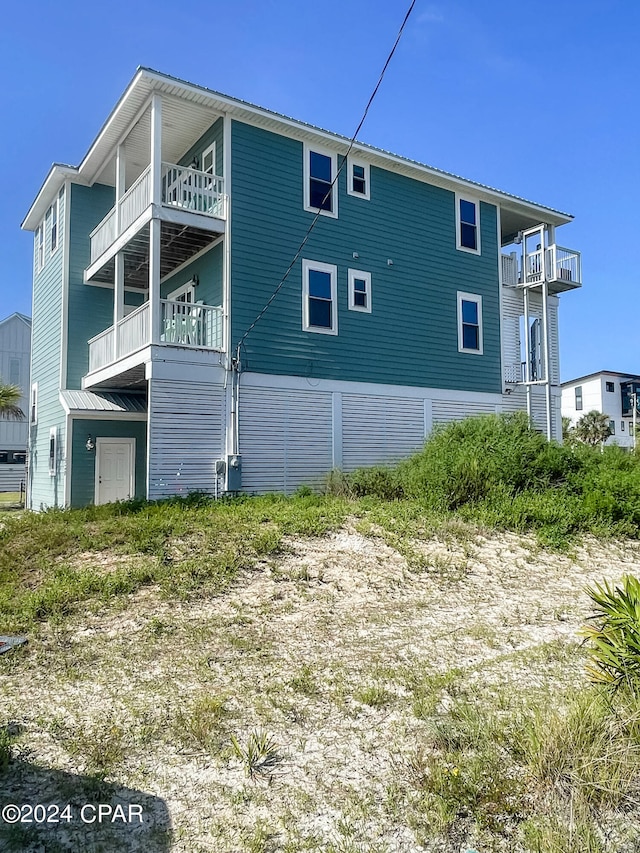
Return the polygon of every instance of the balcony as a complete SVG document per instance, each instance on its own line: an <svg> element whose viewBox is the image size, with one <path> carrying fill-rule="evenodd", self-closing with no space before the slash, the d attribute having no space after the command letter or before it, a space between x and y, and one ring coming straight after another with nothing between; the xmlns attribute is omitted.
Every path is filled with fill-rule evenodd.
<svg viewBox="0 0 640 853"><path fill-rule="evenodd" d="M543 249L537 249L524 255L524 264L520 261L516 252L501 256L502 272L502 283L507 286L519 287L540 285L546 280L549 286L549 293L554 294L581 287L581 256L579 252L553 244Z"/></svg>
<svg viewBox="0 0 640 853"><path fill-rule="evenodd" d="M153 215L174 224L178 229L193 228L195 250L201 243L209 241L211 237L224 231L224 221L227 215L227 199L224 193L224 178L188 167L162 162L161 167L161 209L152 212L152 183L151 166L147 167L122 197L90 234L90 265L86 272L86 279L106 280L96 275L126 243L132 241L147 224ZM173 235L171 228L163 229L168 238L165 242L170 246ZM106 274L110 278L113 272L110 268ZM198 233L203 236L198 240Z"/></svg>
<svg viewBox="0 0 640 853"><path fill-rule="evenodd" d="M221 307L165 300L161 300L161 331L159 344L163 345L219 351L223 350L223 316ZM113 364L151 345L151 315L149 301L145 303L111 327L89 340L89 375Z"/></svg>

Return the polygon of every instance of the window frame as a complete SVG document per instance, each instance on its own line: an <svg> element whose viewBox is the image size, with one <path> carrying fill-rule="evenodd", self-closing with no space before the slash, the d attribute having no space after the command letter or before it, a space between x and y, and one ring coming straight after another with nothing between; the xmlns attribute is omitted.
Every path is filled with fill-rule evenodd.
<svg viewBox="0 0 640 853"><path fill-rule="evenodd" d="M611 419L609 421L609 427L610 435L613 436L616 434L615 424L615 420Z"/></svg>
<svg viewBox="0 0 640 853"><path fill-rule="evenodd" d="M370 164L357 158L347 157L347 194L361 199L370 200ZM355 190L353 186L354 179L353 170L354 166L362 167L364 171L365 192L361 193Z"/></svg>
<svg viewBox="0 0 640 853"><path fill-rule="evenodd" d="M320 215L332 218L338 218L338 180L336 180L337 172L337 153L317 146L310 146L304 142L303 147L304 166L303 170L304 180L304 210L314 214L320 213ZM311 176L311 171L310 158L312 153L330 158L331 162L331 196L332 210L323 210L318 208L312 207L310 202L311 196L311 190L310 186Z"/></svg>
<svg viewBox="0 0 640 853"><path fill-rule="evenodd" d="M583 399L582 386L575 386L574 391L574 406L576 411L583 411ZM579 400L579 405L577 404Z"/></svg>
<svg viewBox="0 0 640 853"><path fill-rule="evenodd" d="M33 425L37 424L38 420L38 383L34 382L31 386L31 390L29 412L30 424Z"/></svg>
<svg viewBox="0 0 640 853"><path fill-rule="evenodd" d="M48 454L49 476L54 477L57 473L57 464L58 434L58 430L56 426L52 426L49 431L49 449Z"/></svg>
<svg viewBox="0 0 640 853"><path fill-rule="evenodd" d="M623 420L622 419L620 423L621 425L621 432L625 432L625 421Z"/></svg>
<svg viewBox="0 0 640 853"><path fill-rule="evenodd" d="M177 301L184 302L188 304L195 304L196 286L192 277L191 279L166 295L166 299L170 301ZM190 294L192 298L190 300L186 298L187 294ZM181 299L180 296L185 296L185 299Z"/></svg>
<svg viewBox="0 0 640 853"><path fill-rule="evenodd" d="M306 332L334 335L338 334L337 276L337 267L338 266L308 259L302 259L302 329ZM316 271L331 274L331 317L332 323L331 327L312 326L309 322L309 302L310 298L309 289L309 271Z"/></svg>
<svg viewBox="0 0 640 853"><path fill-rule="evenodd" d="M372 284L371 273L366 271L348 268L348 307L350 311L355 311L363 313L372 313ZM367 298L365 306L356 305L355 300L355 280L364 280L366 285L365 294Z"/></svg>
<svg viewBox="0 0 640 853"><path fill-rule="evenodd" d="M615 382L605 381L605 392L608 393L615 393Z"/></svg>
<svg viewBox="0 0 640 853"><path fill-rule="evenodd" d="M459 291L457 291L458 351L461 353L477 355L483 355L483 326L482 295ZM479 347L475 349L464 347L463 320L462 305L463 301L473 302L477 305L478 319L478 341Z"/></svg>
<svg viewBox="0 0 640 853"><path fill-rule="evenodd" d="M8 384L21 387L22 363L22 359L19 357L9 357ZM16 376L16 371L17 373L17 379Z"/></svg>
<svg viewBox="0 0 640 853"><path fill-rule="evenodd" d="M481 239L480 216L480 202L477 197L455 193L455 211L456 233L456 249L465 252L476 255L481 255ZM476 245L475 249L462 245L462 239L461 229L462 231L461 204L462 201L467 202L474 205L476 222L475 223Z"/></svg>
<svg viewBox="0 0 640 853"><path fill-rule="evenodd" d="M59 247L59 196L57 196L55 201L51 206L50 248L50 255L53 256ZM54 246L54 224L55 226L55 236L56 238Z"/></svg>
<svg viewBox="0 0 640 853"><path fill-rule="evenodd" d="M35 272L38 273L44 268L45 254L44 236L45 234L45 221L44 218L36 229L35 236Z"/></svg>
<svg viewBox="0 0 640 853"><path fill-rule="evenodd" d="M202 151L200 162L200 169L203 173L212 175L213 176L217 176L216 167L216 160L217 154L216 143L215 140ZM205 158L210 152L212 156L212 171L208 172L204 167L204 162Z"/></svg>

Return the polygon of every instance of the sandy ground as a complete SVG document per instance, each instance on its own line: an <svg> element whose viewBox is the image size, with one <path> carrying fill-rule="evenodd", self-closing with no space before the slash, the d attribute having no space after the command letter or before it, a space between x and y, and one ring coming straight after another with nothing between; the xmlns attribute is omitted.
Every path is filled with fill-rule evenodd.
<svg viewBox="0 0 640 853"><path fill-rule="evenodd" d="M365 537L349 525L329 537L287 541L288 551L244 574L228 593L215 598L179 603L163 600L156 589L147 589L108 609L95 608L61 628L47 628L0 670L2 717L21 733L16 746L17 759L0 779L0 803L71 803L73 820L15 827L0 823L0 849L140 851L316 851L412 853L425 850L465 851L479 842L471 835L461 843L422 842L404 807L393 802L393 792L406 775L407 763L423 742L428 721L416 715L414 685L428 677L437 685L433 713L444 713L455 699L455 683L477 692L479 704L507 708L520 696L562 697L586 682L577 633L589 612L585 585L640 572L639 543L602 544L588 538L568 556L541 550L533 540L512 535L435 539L413 544L425 557L419 571L380 539ZM143 821L86 824L79 818L82 803L142 804ZM272 761L252 777L231 744L232 735L243 750L255 731L273 739ZM483 849L521 850L513 839ZM106 782L96 787L95 771L102 770Z"/></svg>

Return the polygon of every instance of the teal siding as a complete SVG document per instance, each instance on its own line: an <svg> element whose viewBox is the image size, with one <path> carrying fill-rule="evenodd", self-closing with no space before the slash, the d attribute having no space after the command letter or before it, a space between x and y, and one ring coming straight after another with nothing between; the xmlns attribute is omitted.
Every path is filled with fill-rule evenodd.
<svg viewBox="0 0 640 853"><path fill-rule="evenodd" d="M114 204L114 188L98 184L91 187L72 185L71 200L68 315L68 344L66 388L77 389L81 388L81 380L88 370L88 340L111 325L113 321L113 289L89 285L83 282L83 272L90 262L90 245L89 234L104 217Z"/></svg>
<svg viewBox="0 0 640 853"><path fill-rule="evenodd" d="M73 419L72 424L71 468L71 505L77 507L93 503L95 495L95 452L88 452L86 448L87 439L90 434L94 438L103 437L136 438L135 497L146 497L146 421L132 421L85 419Z"/></svg>
<svg viewBox="0 0 640 853"><path fill-rule="evenodd" d="M245 342L243 368L258 372L490 392L501 392L497 218L494 205L482 203L480 211L482 256L456 251L455 226L455 197L452 192L384 170L371 167L371 201L346 195L346 170L339 176L338 219L321 216L303 252L304 258L338 265L338 336L302 332L302 274L299 260L281 292ZM264 306L288 266L314 215L303 210L303 147L301 143L239 122L232 122L232 343L233 347ZM458 353L457 322L457 290L483 296L484 356ZM372 314L348 311L347 269L367 270L372 276Z"/></svg>
<svg viewBox="0 0 640 853"><path fill-rule="evenodd" d="M161 285L161 297L166 299L168 294L185 284L197 274L199 282L196 291L196 301L200 300L207 305L218 306L222 304L223 282L222 278L223 258L223 244L219 243L180 271L169 278Z"/></svg>
<svg viewBox="0 0 640 853"><path fill-rule="evenodd" d="M59 387L61 359L62 289L63 284L66 192L60 202L60 210L58 224L58 250L51 255L51 218L48 212L45 218L45 251L43 268L37 274L34 269L32 335L32 360L31 383L38 382L37 424L30 424L30 449L28 478L29 506L33 509L62 505L64 501L64 466L65 416L59 401ZM57 427L57 471L55 477L49 474L49 436L51 427Z"/></svg>
<svg viewBox="0 0 640 853"><path fill-rule="evenodd" d="M201 168L201 155L214 141L216 144L216 175L223 176L224 163L223 148L223 119L219 118L211 126L187 152L180 160L180 165L190 165L195 157L198 159L198 168Z"/></svg>

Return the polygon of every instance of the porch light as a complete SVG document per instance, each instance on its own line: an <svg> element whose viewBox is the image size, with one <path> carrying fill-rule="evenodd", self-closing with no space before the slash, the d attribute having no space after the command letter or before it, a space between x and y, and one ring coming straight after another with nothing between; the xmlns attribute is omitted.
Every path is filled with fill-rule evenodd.
<svg viewBox="0 0 640 853"><path fill-rule="evenodd" d="M89 434L86 443L86 448L87 452L91 452L95 451L95 442L94 438L90 435Z"/></svg>

